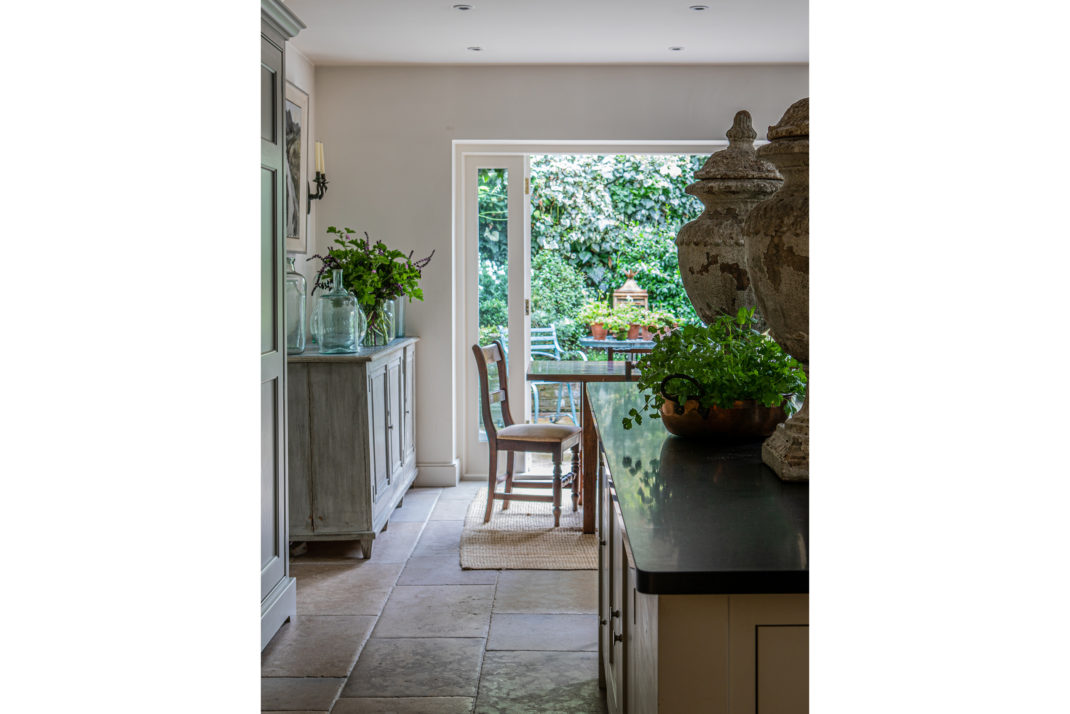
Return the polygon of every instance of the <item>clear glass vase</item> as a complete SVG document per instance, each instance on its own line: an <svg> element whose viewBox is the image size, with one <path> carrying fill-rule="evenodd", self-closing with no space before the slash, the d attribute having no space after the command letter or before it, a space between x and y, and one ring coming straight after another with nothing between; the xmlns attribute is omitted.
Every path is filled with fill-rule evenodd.
<svg viewBox="0 0 1070 714"><path fill-rule="evenodd" d="M400 338L405 336L405 304L408 300L404 295L395 299L395 336Z"/></svg>
<svg viewBox="0 0 1070 714"><path fill-rule="evenodd" d="M358 351L365 333L367 322L355 296L346 291L343 285L341 269L332 270L332 288L317 301L311 320L313 333L318 343L320 354L331 354L354 353Z"/></svg>
<svg viewBox="0 0 1070 714"><path fill-rule="evenodd" d="M363 346L382 346L387 344L396 336L395 317L395 303L393 299L379 301L368 313L367 330L363 342Z"/></svg>
<svg viewBox="0 0 1070 714"><path fill-rule="evenodd" d="M285 276L284 288L287 354L300 354L304 352L306 344L305 324L306 320L307 286L306 278L296 270L294 257L287 257L288 270Z"/></svg>

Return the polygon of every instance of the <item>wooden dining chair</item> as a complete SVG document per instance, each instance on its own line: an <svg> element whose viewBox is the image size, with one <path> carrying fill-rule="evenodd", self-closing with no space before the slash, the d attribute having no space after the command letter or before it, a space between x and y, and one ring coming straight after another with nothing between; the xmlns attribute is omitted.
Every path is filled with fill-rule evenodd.
<svg viewBox="0 0 1070 714"><path fill-rule="evenodd" d="M580 427L557 424L515 424L511 415L507 387L505 353L500 341L496 341L486 347L472 345L480 380L482 416L489 447L488 493L484 523L490 521L494 500L503 500L502 510L506 510L510 500L544 502L552 502L555 528L560 525L561 498L563 485L571 485L573 512L578 509L579 453L582 431ZM516 452L535 452L550 453L553 464L552 480L514 480L514 456ZM507 452L507 464L503 491L497 492L497 464L499 451ZM513 493L513 487L553 488L551 496ZM572 471L563 475L561 466L564 452L572 448ZM493 419L491 405L500 402L503 426L500 430ZM489 384L488 364L497 366L497 388L492 391Z"/></svg>

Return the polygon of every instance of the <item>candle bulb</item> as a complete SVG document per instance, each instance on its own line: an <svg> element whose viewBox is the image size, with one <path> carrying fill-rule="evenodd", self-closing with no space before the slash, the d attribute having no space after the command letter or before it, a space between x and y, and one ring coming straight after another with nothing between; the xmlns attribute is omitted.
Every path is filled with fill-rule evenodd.
<svg viewBox="0 0 1070 714"><path fill-rule="evenodd" d="M325 172L323 149L323 143L318 141L315 144L315 169L317 173L324 174Z"/></svg>

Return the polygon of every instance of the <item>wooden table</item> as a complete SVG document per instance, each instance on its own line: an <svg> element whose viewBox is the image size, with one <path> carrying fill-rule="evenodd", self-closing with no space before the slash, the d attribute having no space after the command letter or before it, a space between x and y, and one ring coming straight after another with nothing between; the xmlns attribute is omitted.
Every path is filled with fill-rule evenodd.
<svg viewBox="0 0 1070 714"><path fill-rule="evenodd" d="M530 363L527 373L527 380L574 383L581 383L582 403L581 425L583 430L582 445L582 481L581 492L583 499L583 533L595 533L596 509L592 506L596 503L597 443L597 433L595 429L586 387L588 382L616 382L633 381L636 377L625 370L625 361L564 361L538 360Z"/></svg>

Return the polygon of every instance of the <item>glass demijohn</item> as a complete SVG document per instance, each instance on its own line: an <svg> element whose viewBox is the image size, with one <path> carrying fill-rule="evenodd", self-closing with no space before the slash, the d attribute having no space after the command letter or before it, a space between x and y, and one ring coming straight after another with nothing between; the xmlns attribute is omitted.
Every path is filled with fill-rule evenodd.
<svg viewBox="0 0 1070 714"><path fill-rule="evenodd" d="M320 354L356 353L364 336L367 323L356 298L343 287L342 269L334 269L332 273L332 289L317 300L312 319L312 331L318 343Z"/></svg>
<svg viewBox="0 0 1070 714"><path fill-rule="evenodd" d="M305 326L307 295L307 285L306 278L295 269L295 258L287 257L288 270L285 276L285 283L284 287L286 330L287 354L300 354L304 352L306 344Z"/></svg>

